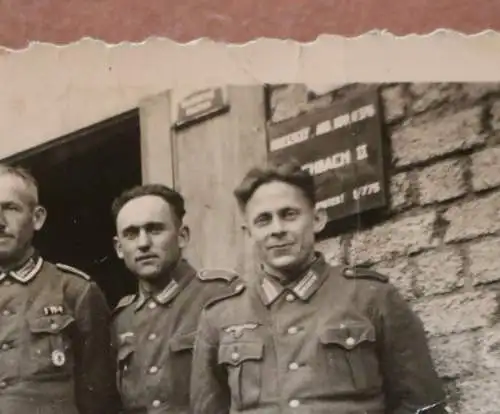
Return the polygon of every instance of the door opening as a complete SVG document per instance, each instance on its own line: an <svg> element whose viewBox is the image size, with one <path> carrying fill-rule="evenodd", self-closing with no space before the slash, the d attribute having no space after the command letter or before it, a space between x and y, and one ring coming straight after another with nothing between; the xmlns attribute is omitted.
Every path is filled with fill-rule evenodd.
<svg viewBox="0 0 500 414"><path fill-rule="evenodd" d="M112 239L115 233L115 228L110 209L113 199L124 190L132 186L142 184L139 116L138 111L132 111L51 142L45 145L11 157L4 162L25 167L31 171L39 183L41 203L48 209L48 216L44 227L35 237L35 245L46 259L53 262L60 262L77 267L91 275L104 291L110 305L114 307L121 296L135 291L136 287L135 281L115 254Z"/></svg>

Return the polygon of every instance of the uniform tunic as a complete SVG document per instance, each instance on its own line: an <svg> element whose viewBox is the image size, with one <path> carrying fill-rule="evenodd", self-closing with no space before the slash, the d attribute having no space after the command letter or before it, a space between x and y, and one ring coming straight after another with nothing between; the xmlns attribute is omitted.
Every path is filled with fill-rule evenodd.
<svg viewBox="0 0 500 414"><path fill-rule="evenodd" d="M112 414L115 394L114 368L115 359L110 350L110 312L102 292L88 276L71 267L52 264L35 255L18 270L0 274L0 414Z"/></svg>
<svg viewBox="0 0 500 414"><path fill-rule="evenodd" d="M192 384L192 409L194 414L261 413L304 414L388 414L443 413L445 396L430 357L422 324L387 278L369 270L345 271L340 267L330 267L319 254L317 259L307 272L297 282L284 286L268 275L261 273L241 292L208 307L202 316L194 354Z"/></svg>
<svg viewBox="0 0 500 414"><path fill-rule="evenodd" d="M186 260L181 260L172 273L171 282L160 293L148 298L140 293L126 297L118 304L114 318L114 333L118 348L118 372L117 377L124 413L155 413L172 414L189 413L189 388L193 345L200 314L204 306L212 299L232 293L236 274L222 270L197 272Z"/></svg>

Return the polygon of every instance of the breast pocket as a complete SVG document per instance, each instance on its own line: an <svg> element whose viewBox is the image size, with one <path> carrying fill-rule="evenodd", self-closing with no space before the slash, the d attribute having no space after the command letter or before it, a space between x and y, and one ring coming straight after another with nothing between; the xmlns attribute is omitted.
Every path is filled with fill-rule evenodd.
<svg viewBox="0 0 500 414"><path fill-rule="evenodd" d="M179 334L171 338L169 342L170 346L170 350L174 353L191 353L193 349L196 333L195 331L190 333L184 334Z"/></svg>
<svg viewBox="0 0 500 414"><path fill-rule="evenodd" d="M31 357L28 363L30 373L67 372L73 371L73 356L72 337L71 332L74 326L75 319L70 315L53 315L55 316L34 317L28 319L30 335L29 353Z"/></svg>
<svg viewBox="0 0 500 414"><path fill-rule="evenodd" d="M264 343L255 341L257 342L234 342L220 345L218 356L219 364L223 364L226 368L228 373L228 380L231 391L233 403L237 409L241 410L254 407L258 404L261 395L262 379L262 362L264 354Z"/></svg>
<svg viewBox="0 0 500 414"><path fill-rule="evenodd" d="M189 400L189 389L192 364L193 350L196 333L195 331L189 333L181 334L177 334L169 340L169 344L170 354L168 364L168 376L167 383L171 385L171 390L177 400L184 402Z"/></svg>
<svg viewBox="0 0 500 414"><path fill-rule="evenodd" d="M347 323L336 326L330 326L323 328L319 335L320 345L326 360L326 365L331 373L348 386L351 385L355 390L362 391L380 387L381 383L381 377L379 371L379 365L375 345L376 339L374 327L367 323Z"/></svg>
<svg viewBox="0 0 500 414"><path fill-rule="evenodd" d="M117 354L117 385L119 389L122 389L124 380L130 373L131 369L131 362L133 355L135 351L135 347L133 341L127 338L127 339L121 342Z"/></svg>

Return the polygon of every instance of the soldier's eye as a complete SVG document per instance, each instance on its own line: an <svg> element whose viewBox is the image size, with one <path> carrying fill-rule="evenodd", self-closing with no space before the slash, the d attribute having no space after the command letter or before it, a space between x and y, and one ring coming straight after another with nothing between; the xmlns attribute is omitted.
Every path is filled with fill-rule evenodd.
<svg viewBox="0 0 500 414"><path fill-rule="evenodd" d="M12 203L7 203L1 206L2 210L7 211L22 211L22 209L19 205Z"/></svg>
<svg viewBox="0 0 500 414"><path fill-rule="evenodd" d="M287 210L283 213L283 217L287 219L294 219L299 215L299 211L290 209L288 210Z"/></svg>
<svg viewBox="0 0 500 414"><path fill-rule="evenodd" d="M270 221L270 217L266 215L260 215L262 216L258 216L254 221L254 224L257 226L263 226L269 222Z"/></svg>
<svg viewBox="0 0 500 414"><path fill-rule="evenodd" d="M123 237L130 240L136 238L138 234L138 231L130 229L122 232Z"/></svg>

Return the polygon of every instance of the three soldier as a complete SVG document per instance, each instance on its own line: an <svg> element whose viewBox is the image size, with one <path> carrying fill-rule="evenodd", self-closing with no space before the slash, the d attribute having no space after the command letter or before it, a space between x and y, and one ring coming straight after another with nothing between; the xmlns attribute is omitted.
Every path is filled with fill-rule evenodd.
<svg viewBox="0 0 500 414"><path fill-rule="evenodd" d="M0 349L0 411L5 414L27 412L76 414L99 413L229 414L236 413L323 413L438 414L445 412L445 395L432 363L421 322L386 277L370 270L330 266L314 248L316 235L326 224L326 212L315 209L315 190L312 177L293 162L252 169L235 192L248 235L253 240L258 260L257 272L242 278L227 270L195 270L182 255L191 235L184 222L185 208L183 196L166 186L150 184L126 191L115 200L112 209L116 225L115 250L138 281L138 291L120 300L111 318L104 297L88 276L68 266L50 264L38 255L31 243L35 231L41 230L47 212L39 205L36 181L23 170L4 166L0 167Z"/></svg>

